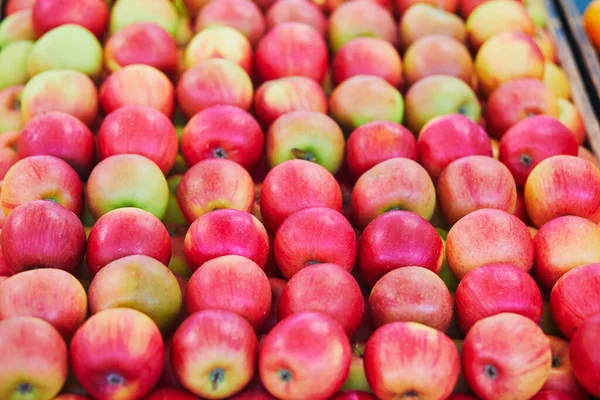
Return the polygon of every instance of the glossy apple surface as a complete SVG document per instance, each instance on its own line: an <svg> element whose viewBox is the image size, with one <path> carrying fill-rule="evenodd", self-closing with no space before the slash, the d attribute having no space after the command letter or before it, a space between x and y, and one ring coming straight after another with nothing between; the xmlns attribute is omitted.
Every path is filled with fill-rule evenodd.
<svg viewBox="0 0 600 400"><path fill-rule="evenodd" d="M311 2L302 0L291 0L285 2L277 1L269 8L265 14L265 21L267 30L271 30L275 26L288 22L297 22L306 24L312 27L323 36L326 35L328 22L320 8L315 4Z"/></svg>
<svg viewBox="0 0 600 400"><path fill-rule="evenodd" d="M255 47L263 35L265 30L265 23L264 18L259 9L253 1L249 0L224 0L216 2L208 2L200 11L197 15L194 28L198 32L208 27L217 26L229 26L243 33Z"/></svg>
<svg viewBox="0 0 600 400"><path fill-rule="evenodd" d="M597 315L588 319L582 324L573 337L569 349L569 355L575 376L585 389L593 395L600 396L600 384L596 378L600 372L600 355L597 348L591 345L600 333L600 317Z"/></svg>
<svg viewBox="0 0 600 400"><path fill-rule="evenodd" d="M186 69L192 68L205 60L213 58L221 58L226 59L235 63L242 67L248 74L252 74L253 62L253 53L251 45L247 38L239 31L233 28L226 26L214 26L199 32L191 39L185 50L183 57L183 62Z"/></svg>
<svg viewBox="0 0 600 400"><path fill-rule="evenodd" d="M572 364L569 355L569 342L556 336L552 336L548 335L552 353L552 368L549 376L540 393L548 391L564 393L568 398L583 399L588 397L584 390L575 377Z"/></svg>

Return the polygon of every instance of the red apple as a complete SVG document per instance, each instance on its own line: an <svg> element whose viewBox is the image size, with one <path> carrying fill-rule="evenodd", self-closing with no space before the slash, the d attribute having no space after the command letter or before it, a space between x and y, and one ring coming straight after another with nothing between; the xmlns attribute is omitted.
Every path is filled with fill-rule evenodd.
<svg viewBox="0 0 600 400"><path fill-rule="evenodd" d="M106 2L101 0L38 0L34 4L32 10L33 27L36 34L39 37L45 33L59 26L69 24L74 24L79 25L87 29L100 39L108 24L109 12Z"/></svg>
<svg viewBox="0 0 600 400"><path fill-rule="evenodd" d="M12 276L3 283L0 292L0 320L4 320L23 316L40 318L50 323L67 339L71 337L76 330L85 320L87 313L87 298L85 290L79 281L72 275L65 271L49 268L40 269L22 272Z"/></svg>
<svg viewBox="0 0 600 400"><path fill-rule="evenodd" d="M269 394L264 388L260 387L250 387L228 399L233 400L278 400Z"/></svg>
<svg viewBox="0 0 600 400"><path fill-rule="evenodd" d="M198 398L191 394L182 390L169 388L157 388L141 399L144 400L195 400Z"/></svg>
<svg viewBox="0 0 600 400"><path fill-rule="evenodd" d="M559 391L555 391L542 390L529 400L571 400L576 398L569 394L564 392ZM586 398L590 397L586 395Z"/></svg>
<svg viewBox="0 0 600 400"><path fill-rule="evenodd" d="M164 344L159 330L154 322L144 314L131 308L115 308L102 311L89 318L76 332L70 344L70 367L83 388L95 398L141 398L152 389L160 377L164 356Z"/></svg>
<svg viewBox="0 0 600 400"><path fill-rule="evenodd" d="M390 271L377 281L369 296L368 302L370 315L376 327L399 321L414 322L429 326L445 333L449 326L452 318L452 298L449 291L444 282L437 274L425 268L408 266Z"/></svg>
<svg viewBox="0 0 600 400"><path fill-rule="evenodd" d="M499 263L511 264L527 273L531 269L534 259L534 244L527 226L516 217L502 210L490 209L480 209L469 214L461 219L450 229L446 241L446 255L449 267L453 274L461 280L468 272L486 264Z"/></svg>
<svg viewBox="0 0 600 400"><path fill-rule="evenodd" d="M435 229L429 222L415 214L405 211L392 211L379 216L367 226L360 237L358 255L358 265L365 280L371 287L383 276L390 271L401 267L416 266L426 268L436 273L441 270L443 258L443 247L441 238Z"/></svg>
<svg viewBox="0 0 600 400"><path fill-rule="evenodd" d="M263 216L267 229L272 233L276 232L278 228L286 218L295 212L310 207L328 207L337 211L341 211L342 201L341 191L335 178L322 166L305 160L289 160L275 167L269 172L264 180L260 196L261 215Z"/></svg>
<svg viewBox="0 0 600 400"><path fill-rule="evenodd" d="M462 332L467 333L476 322L488 317L502 313L508 312L522 315L539 324L542 317L542 297L539 289L531 276L517 267L510 264L497 263L478 267L466 274L460 282L456 291L455 300L456 320Z"/></svg>
<svg viewBox="0 0 600 400"><path fill-rule="evenodd" d="M576 379L573 372L573 367L569 355L569 342L561 338L554 336L548 336L550 343L552 354L552 368L550 374L543 387L541 393L564 393L565 400L572 399L587 399L588 396ZM561 400L560 397L554 400ZM553 400L551 398L546 400Z"/></svg>
<svg viewBox="0 0 600 400"><path fill-rule="evenodd" d="M17 317L0 322L0 346L3 350L0 354L0 398L5 399L23 399L27 398L50 399L57 395L67 378L68 368L68 359L67 346L57 330L48 323L40 319L31 317Z"/></svg>
<svg viewBox="0 0 600 400"><path fill-rule="evenodd" d="M439 9L444 10L451 13L455 12L459 1L455 0L428 0L424 1L416 0L394 0L395 5L397 10L401 15L414 4L420 4L424 3L433 5Z"/></svg>
<svg viewBox="0 0 600 400"><path fill-rule="evenodd" d="M6 3L5 11L7 16L19 11L32 9L36 0L8 0Z"/></svg>
<svg viewBox="0 0 600 400"><path fill-rule="evenodd" d="M269 314L263 325L259 331L264 334L269 332L279 321L278 317L279 303L282 293L287 283L288 282L280 278L268 277L271 290L271 305Z"/></svg>
<svg viewBox="0 0 600 400"><path fill-rule="evenodd" d="M177 44L174 38L165 30L160 26L156 24L148 22L140 22L128 26L117 32L108 39L104 47L104 52L105 64L109 71L114 72L126 66L134 64L143 64L151 66L163 72L168 75L173 74L177 69L178 59Z"/></svg>
<svg viewBox="0 0 600 400"><path fill-rule="evenodd" d="M52 400L90 400L90 398L86 396L75 394L62 394Z"/></svg>
<svg viewBox="0 0 600 400"><path fill-rule="evenodd" d="M263 81L271 80L289 76L303 76L314 80L320 83L325 75L328 64L328 55L327 46L322 36L312 27L302 23L294 22L287 22L276 26L265 35L258 45L256 52L256 69L259 76Z"/></svg>
<svg viewBox="0 0 600 400"><path fill-rule="evenodd" d="M235 63L242 67L248 74L252 74L253 60L252 46L246 37L236 29L226 26L215 26L201 31L193 37L186 48L183 58L184 67L187 69L194 67L206 59L217 58L221 58L226 59Z"/></svg>
<svg viewBox="0 0 600 400"><path fill-rule="evenodd" d="M335 321L324 314L312 312L302 312L290 316L278 324L266 335L261 344L259 356L259 367L260 379L270 393L279 398L328 399L340 388L347 376L351 358L351 350L349 341L342 327Z"/></svg>
<svg viewBox="0 0 600 400"><path fill-rule="evenodd" d="M269 8L265 15L265 19L267 30L271 30L276 26L288 22L297 22L306 24L312 27L324 37L327 31L327 20L318 6L311 2L303 0L289 0L287 1L277 1Z"/></svg>
<svg viewBox="0 0 600 400"><path fill-rule="evenodd" d="M589 150L585 147L580 145L578 149L578 157L579 157L586 160L590 162L599 169L600 169L600 161L596 157L593 152Z"/></svg>
<svg viewBox="0 0 600 400"><path fill-rule="evenodd" d="M540 390L548 377L551 369L552 358L549 340L536 323L521 315L512 313L502 313L478 321L469 331L465 338L462 348L462 367L466 380L473 391L481 398L502 398L499 396L509 396L513 398L528 399Z"/></svg>
<svg viewBox="0 0 600 400"><path fill-rule="evenodd" d="M367 392L359 391L342 391L335 395L331 400L376 400L376 398L371 394Z"/></svg>
<svg viewBox="0 0 600 400"><path fill-rule="evenodd" d="M269 281L262 269L253 261L239 255L228 255L213 259L203 264L201 268L195 271L189 281L186 294L186 303L188 312L192 313L208 309L219 309L234 312L246 318L256 330L260 327L266 318L270 309L271 295Z"/></svg>
<svg viewBox="0 0 600 400"><path fill-rule="evenodd" d="M426 36L435 35L441 35L453 37L460 42L465 42L466 38L466 31L464 21L458 16L452 13L439 8L428 2L417 2L409 7L401 16L399 24L399 37L401 46L405 49L418 39Z"/></svg>
<svg viewBox="0 0 600 400"><path fill-rule="evenodd" d="M229 105L217 105L205 109L196 114L186 125L181 140L182 154L188 166L192 166L205 159L222 158L236 162L248 170L252 169L258 163L262 153L264 141L264 135L260 126L251 114L240 108Z"/></svg>
<svg viewBox="0 0 600 400"><path fill-rule="evenodd" d="M195 31L198 32L208 27L219 25L229 26L238 30L244 34L254 46L256 45L263 35L265 30L265 22L262 14L257 6L250 0L222 0L220 1L208 2L199 12L196 18L195 25Z"/></svg>
<svg viewBox="0 0 600 400"><path fill-rule="evenodd" d="M23 127L23 123L21 120L21 96L24 86L22 85L16 85L0 90L0 115L1 119L0 124L0 133L19 131Z"/></svg>
<svg viewBox="0 0 600 400"><path fill-rule="evenodd" d="M394 322L385 325L377 330L368 340L365 349L364 360L366 377L373 392L379 399L412 398L446 399L451 394L460 374L460 359L455 345L444 333L424 325L414 322Z"/></svg>
<svg viewBox="0 0 600 400"><path fill-rule="evenodd" d="M600 396L600 383L597 378L600 373L600 353L595 345L594 345L600 334L600 316L596 315L585 320L573 337L569 349L569 355L575 376L584 388L594 396Z"/></svg>
<svg viewBox="0 0 600 400"><path fill-rule="evenodd" d="M575 156L560 155L548 158L542 161L531 171L524 188L525 202L529 216L536 227L540 227L547 222L564 215L574 215L589 219L595 223L600 223L600 172L592 163Z"/></svg>

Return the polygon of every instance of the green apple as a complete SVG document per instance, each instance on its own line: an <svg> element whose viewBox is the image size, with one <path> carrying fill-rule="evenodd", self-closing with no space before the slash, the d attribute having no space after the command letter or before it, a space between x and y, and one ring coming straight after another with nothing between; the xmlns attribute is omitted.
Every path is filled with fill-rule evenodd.
<svg viewBox="0 0 600 400"><path fill-rule="evenodd" d="M177 187L178 187L182 177L182 175L171 175L167 180L169 188L169 198L167 208L163 220L165 223L180 224L187 224L187 222L183 216L177 202L176 193Z"/></svg>
<svg viewBox="0 0 600 400"><path fill-rule="evenodd" d="M34 44L32 41L18 41L9 44L0 51L0 90L11 86L25 84L28 79L28 75L26 71L26 63L30 52Z"/></svg>
<svg viewBox="0 0 600 400"><path fill-rule="evenodd" d="M112 8L110 19L110 33L113 34L127 26L140 22L148 22L157 24L170 33L173 37L177 37L179 18L176 7L170 0L118 0Z"/></svg>
<svg viewBox="0 0 600 400"><path fill-rule="evenodd" d="M7 16L0 24L0 48L3 48L10 43L22 40L36 40L32 24L31 10L23 10Z"/></svg>
<svg viewBox="0 0 600 400"><path fill-rule="evenodd" d="M23 123L21 119L21 103L20 99L24 86L20 85L17 85L0 90L0 133L12 132L21 130L23 126Z"/></svg>
<svg viewBox="0 0 600 400"><path fill-rule="evenodd" d="M352 355L349 372L345 382L340 389L340 391L349 391L351 390L356 391L371 392L371 390L365 374L363 359L365 344L359 342L352 345L353 354Z"/></svg>

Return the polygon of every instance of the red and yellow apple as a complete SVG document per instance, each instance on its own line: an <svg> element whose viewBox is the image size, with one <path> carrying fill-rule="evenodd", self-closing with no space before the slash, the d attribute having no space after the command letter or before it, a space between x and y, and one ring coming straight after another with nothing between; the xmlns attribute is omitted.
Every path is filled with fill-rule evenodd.
<svg viewBox="0 0 600 400"><path fill-rule="evenodd" d="M197 33L206 28L216 26L229 26L241 32L246 36L253 46L257 46L265 31L265 23L264 18L260 10L252 0L222 0L218 1L207 2L201 9L196 16L194 29Z"/></svg>

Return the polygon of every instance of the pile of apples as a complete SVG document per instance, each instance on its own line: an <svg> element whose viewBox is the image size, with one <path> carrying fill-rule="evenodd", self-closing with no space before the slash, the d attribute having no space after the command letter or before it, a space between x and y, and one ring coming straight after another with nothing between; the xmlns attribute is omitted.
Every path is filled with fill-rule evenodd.
<svg viewBox="0 0 600 400"><path fill-rule="evenodd" d="M582 117L572 102L568 78L557 63L555 45L545 28L544 6L536 0L296 0L9 0L0 29L0 400L97 400L282 399L290 400L449 399L578 400L600 395L600 176L596 159L584 146L586 134Z"/></svg>

